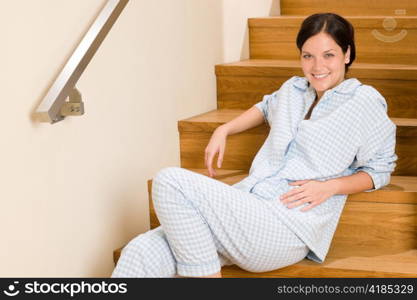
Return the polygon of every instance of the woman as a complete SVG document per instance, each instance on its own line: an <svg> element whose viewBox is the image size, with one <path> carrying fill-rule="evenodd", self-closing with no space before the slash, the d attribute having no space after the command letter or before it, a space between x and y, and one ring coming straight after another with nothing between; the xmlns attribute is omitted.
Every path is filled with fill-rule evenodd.
<svg viewBox="0 0 417 300"><path fill-rule="evenodd" d="M395 167L395 124L388 118L386 101L374 88L361 84L356 78L346 79L345 75L355 58L354 30L351 24L337 14L314 14L305 19L297 36L297 40L304 77L293 76L276 91L233 120L217 128L205 150L206 165L211 177L216 174L212 166L214 156L218 153L217 166L221 167L227 136L259 125L265 120L270 126L269 135L254 159L248 177L231 186L208 177L180 168L167 168L159 171L153 182L153 201L161 226L138 236L125 247L112 277L221 277L221 266L235 264L243 269L254 272L264 272L295 264L306 257L320 263L324 261L348 194L374 191L389 183L391 173Z"/></svg>

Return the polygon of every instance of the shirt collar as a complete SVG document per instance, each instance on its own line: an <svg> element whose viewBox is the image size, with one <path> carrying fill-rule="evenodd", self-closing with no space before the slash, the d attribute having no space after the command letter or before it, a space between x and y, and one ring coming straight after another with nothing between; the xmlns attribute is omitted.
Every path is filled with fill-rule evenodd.
<svg viewBox="0 0 417 300"><path fill-rule="evenodd" d="M348 78L350 79L346 79L339 84L335 87L326 91L326 93L329 92L335 92L341 94L353 94L357 87L358 87L363 84L357 79L355 78ZM314 90L310 85L308 81L305 77L301 77L295 76L293 83L294 86L304 91L309 90L313 91Z"/></svg>

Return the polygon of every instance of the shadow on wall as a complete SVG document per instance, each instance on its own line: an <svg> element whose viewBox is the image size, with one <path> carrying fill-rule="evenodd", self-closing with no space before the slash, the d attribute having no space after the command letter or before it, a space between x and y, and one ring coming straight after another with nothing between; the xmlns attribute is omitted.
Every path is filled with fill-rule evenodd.
<svg viewBox="0 0 417 300"><path fill-rule="evenodd" d="M281 14L280 11L280 0L272 0L269 16L279 16Z"/></svg>
<svg viewBox="0 0 417 300"><path fill-rule="evenodd" d="M249 48L249 30L248 26L246 26L244 34L243 44L241 50L240 59L242 60L247 59L250 57ZM280 0L271 0L271 5L269 13L269 16L279 16L281 15L280 10Z"/></svg>

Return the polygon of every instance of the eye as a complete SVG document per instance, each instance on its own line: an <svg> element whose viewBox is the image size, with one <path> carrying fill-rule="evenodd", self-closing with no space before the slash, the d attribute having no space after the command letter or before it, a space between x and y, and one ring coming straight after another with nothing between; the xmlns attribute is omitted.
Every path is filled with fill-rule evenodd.
<svg viewBox="0 0 417 300"><path fill-rule="evenodd" d="M311 57L312 56L308 54L304 54L306 55L303 55L303 58L307 59Z"/></svg>
<svg viewBox="0 0 417 300"><path fill-rule="evenodd" d="M331 53L328 53L324 55L327 57L332 57L335 55Z"/></svg>

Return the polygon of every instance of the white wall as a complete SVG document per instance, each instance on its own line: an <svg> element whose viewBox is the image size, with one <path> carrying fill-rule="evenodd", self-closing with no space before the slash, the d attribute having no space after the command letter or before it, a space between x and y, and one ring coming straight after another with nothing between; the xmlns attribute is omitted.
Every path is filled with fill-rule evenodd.
<svg viewBox="0 0 417 300"><path fill-rule="evenodd" d="M223 0L223 37L224 49L223 47L224 59L226 62L230 62L242 60L249 58L249 41L248 18L274 16L280 15L280 0Z"/></svg>
<svg viewBox="0 0 417 300"><path fill-rule="evenodd" d="M76 277L109 276L113 268L112 252L138 234L149 229L147 182L160 168L179 164L178 120L216 108L215 64L239 59L244 54L247 16L268 16L277 6L274 0L155 0L149 1L131 0L82 76L77 86L82 93L86 109L85 116L68 118L54 125L32 122L32 114L66 61L106 1L102 0L0 0L0 33L3 41L0 48L2 111L0 122L0 187L0 232L2 243L0 250L0 277Z"/></svg>

